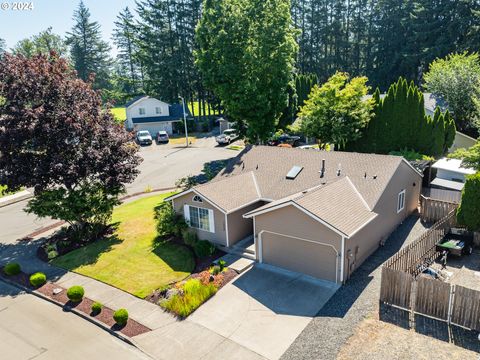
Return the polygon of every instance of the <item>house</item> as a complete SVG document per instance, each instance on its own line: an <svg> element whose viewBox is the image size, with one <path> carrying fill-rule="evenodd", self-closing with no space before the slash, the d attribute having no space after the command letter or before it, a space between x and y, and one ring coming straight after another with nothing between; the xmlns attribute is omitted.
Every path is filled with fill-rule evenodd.
<svg viewBox="0 0 480 360"><path fill-rule="evenodd" d="M263 146L249 146L230 162L211 182L197 186L170 197L176 212L182 214L201 239L208 240L219 246L230 248L243 239L253 236L255 260L338 283L344 282L359 265L384 242L390 233L413 211L417 208L423 176L403 158L395 156L340 152L326 152Z"/></svg>
<svg viewBox="0 0 480 360"><path fill-rule="evenodd" d="M432 169L436 170L436 176L430 183L430 187L437 189L458 191L458 192L462 191L465 184L466 176L470 175L475 173L475 170L470 168L466 168L462 166L462 160L458 159L454 159L442 158L436 162L432 165Z"/></svg>
<svg viewBox="0 0 480 360"><path fill-rule="evenodd" d="M448 150L449 153L452 153L457 150L463 148L467 149L473 146L479 141L469 136L458 131L456 131L454 142L450 148Z"/></svg>
<svg viewBox="0 0 480 360"><path fill-rule="evenodd" d="M157 99L147 96L143 96L135 98L126 104L126 127L128 131L148 130L153 137L157 132L162 130L167 132L168 134L172 134L173 130L172 123L182 121L184 117L182 104L173 104L171 105ZM186 106L187 117L191 116L187 107Z"/></svg>

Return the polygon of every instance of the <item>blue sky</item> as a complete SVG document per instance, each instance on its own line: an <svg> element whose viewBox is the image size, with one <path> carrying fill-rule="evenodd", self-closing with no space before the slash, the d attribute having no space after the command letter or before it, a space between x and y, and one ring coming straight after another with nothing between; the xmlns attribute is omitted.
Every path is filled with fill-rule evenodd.
<svg viewBox="0 0 480 360"><path fill-rule="evenodd" d="M24 38L29 37L51 26L54 33L64 36L71 28L73 24L72 16L74 11L78 6L80 0L30 0L33 4L33 10L29 11L0 10L0 37L7 41L7 48L11 48L18 41ZM121 10L127 6L132 10L135 8L135 0L84 0L85 5L90 9L91 19L97 21L101 26L103 37L113 46L111 39L111 35L116 17ZM0 0L0 3L9 3L10 5L17 0ZM116 54L115 47L111 53ZM21 0L23 1L30 2L29 0Z"/></svg>

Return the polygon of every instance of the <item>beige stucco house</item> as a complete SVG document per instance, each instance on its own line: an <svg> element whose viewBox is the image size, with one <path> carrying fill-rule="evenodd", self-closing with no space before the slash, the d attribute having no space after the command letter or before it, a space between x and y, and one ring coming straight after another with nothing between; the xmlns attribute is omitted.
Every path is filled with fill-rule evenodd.
<svg viewBox="0 0 480 360"><path fill-rule="evenodd" d="M340 152L330 152L260 146L248 147L229 163L226 168L211 181L170 197L175 210L182 214L201 239L206 239L220 246L230 248L243 239L253 235L256 261L265 263L339 283L346 281L350 275L388 236L417 206L423 177L404 158L395 156Z"/></svg>

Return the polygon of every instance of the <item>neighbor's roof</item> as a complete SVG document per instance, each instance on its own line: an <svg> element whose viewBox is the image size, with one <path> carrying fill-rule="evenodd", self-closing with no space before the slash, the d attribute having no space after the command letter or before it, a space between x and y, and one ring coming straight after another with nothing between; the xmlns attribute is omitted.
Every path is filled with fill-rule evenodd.
<svg viewBox="0 0 480 360"><path fill-rule="evenodd" d="M171 121L178 121L183 119L183 104L173 104L169 106L169 116L163 116L141 117L133 117L132 120L133 124L146 123L162 122ZM186 110L186 116L189 117L192 115L186 106L185 112Z"/></svg>
<svg viewBox="0 0 480 360"><path fill-rule="evenodd" d="M424 108L429 111L433 113L438 105L443 112L447 109L447 105L445 101L431 93L423 93L424 101ZM368 94L363 97L364 100L369 99L370 99L374 96L372 94ZM387 94L383 93L379 95L381 99L384 99L386 95Z"/></svg>
<svg viewBox="0 0 480 360"><path fill-rule="evenodd" d="M460 159L456 159L442 158L433 164L432 167L433 168L445 170L467 175L474 174L476 170L469 168L460 166L462 165L462 160Z"/></svg>
<svg viewBox="0 0 480 360"><path fill-rule="evenodd" d="M139 95L141 96L137 96L132 99L125 104L126 109L127 108L129 107L140 100L145 99L143 98L148 98L148 96L144 95Z"/></svg>
<svg viewBox="0 0 480 360"><path fill-rule="evenodd" d="M438 178L433 179L430 184L436 186L444 188L458 191L462 191L462 188L463 190L465 184L461 182L454 181Z"/></svg>
<svg viewBox="0 0 480 360"><path fill-rule="evenodd" d="M217 175L216 180L241 174L247 172L253 171L263 199L276 200L324 184L341 179L343 177L348 176L365 201L372 210L402 161L406 162L402 157L387 155L368 154L348 152L308 151L309 150L264 146L257 146L246 148ZM293 166L300 166L304 168L294 180L286 179L286 175ZM319 174L322 164L322 159L325 159L325 173L322 179ZM339 168L341 175L336 175Z"/></svg>

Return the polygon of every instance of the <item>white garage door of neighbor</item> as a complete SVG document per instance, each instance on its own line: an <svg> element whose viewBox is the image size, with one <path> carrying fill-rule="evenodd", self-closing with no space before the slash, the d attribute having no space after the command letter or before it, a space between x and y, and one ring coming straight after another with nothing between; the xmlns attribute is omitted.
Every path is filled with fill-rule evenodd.
<svg viewBox="0 0 480 360"><path fill-rule="evenodd" d="M137 129L135 130L148 130L152 136L152 137L157 135L156 134L160 131L165 131L169 134L172 134L172 123L170 122L167 122L163 123L154 123L150 124L144 123L146 124L137 124Z"/></svg>
<svg viewBox="0 0 480 360"><path fill-rule="evenodd" d="M262 232L259 237L260 257L261 262L284 268L293 271L306 274L314 277L335 282L339 282L339 258L337 250L331 245L319 243L314 241L271 232Z"/></svg>

